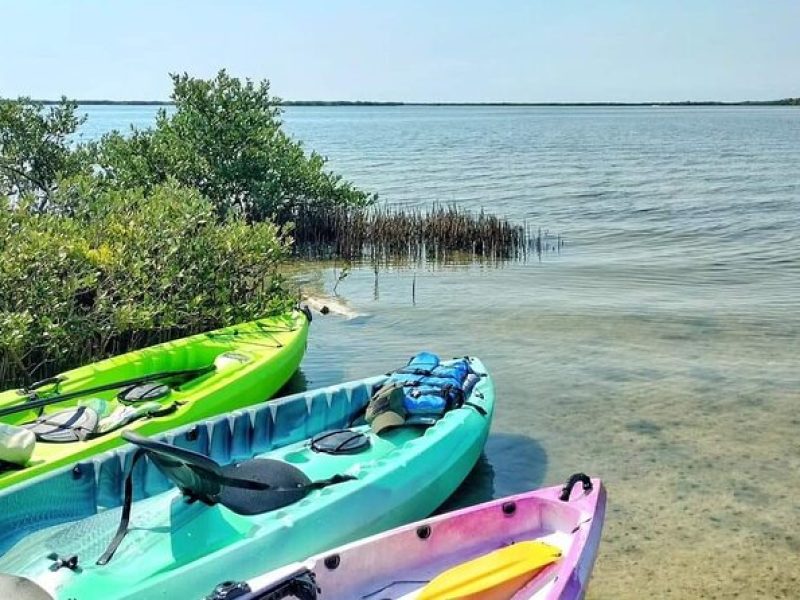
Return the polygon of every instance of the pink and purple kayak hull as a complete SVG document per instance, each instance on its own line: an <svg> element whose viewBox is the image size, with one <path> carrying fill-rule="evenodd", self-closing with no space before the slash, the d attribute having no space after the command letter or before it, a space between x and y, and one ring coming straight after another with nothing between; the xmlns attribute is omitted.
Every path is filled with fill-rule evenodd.
<svg viewBox="0 0 800 600"><path fill-rule="evenodd" d="M313 598L320 600L413 600L419 591L435 576L457 565L517 542L538 540L560 548L562 556L558 561L547 567L516 592L509 600L576 600L584 597L599 547L606 506L606 492L599 479L575 478L574 486L550 487L503 498L430 518L360 540L238 584L241 600L258 600L291 585L313 582Z"/></svg>

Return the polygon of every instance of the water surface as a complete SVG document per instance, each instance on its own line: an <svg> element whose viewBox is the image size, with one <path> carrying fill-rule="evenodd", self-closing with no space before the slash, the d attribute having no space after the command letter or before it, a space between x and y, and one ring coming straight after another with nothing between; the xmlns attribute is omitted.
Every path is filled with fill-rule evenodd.
<svg viewBox="0 0 800 600"><path fill-rule="evenodd" d="M294 107L285 111L286 126L310 148L329 156L333 168L388 202L422 206L439 200L483 208L564 234L568 243L562 251L525 264L387 270L355 269L337 291L363 318L316 318L303 373L312 386L387 371L423 347L448 356L480 354L497 379L499 405L485 458L449 505L453 506L562 481L574 471L586 471L607 481L610 505L590 599L657 598L796 598L800 574L800 443L800 359L800 109L791 108ZM155 110L148 107L92 107L84 135L93 138L109 128L151 123ZM322 267L310 273L309 283L332 287L334 271Z"/></svg>

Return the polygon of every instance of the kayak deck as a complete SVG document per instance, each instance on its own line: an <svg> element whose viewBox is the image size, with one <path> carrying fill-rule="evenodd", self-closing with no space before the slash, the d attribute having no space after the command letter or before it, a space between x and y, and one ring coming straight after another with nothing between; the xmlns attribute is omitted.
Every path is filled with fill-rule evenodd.
<svg viewBox="0 0 800 600"><path fill-rule="evenodd" d="M48 565L46 556L53 553L63 556L77 555L86 570L92 571L103 580L106 572L117 585L127 581L138 582L146 571L151 577L166 567L177 569L221 548L229 547L272 529L281 529L288 515L287 510L276 510L253 516L238 515L220 505L210 507L198 502L189 504L176 488L135 502L132 508L130 530L107 568L93 564L106 548L119 524L122 508L111 509L71 523L49 527L25 537L0 558L1 572L13 572L26 563ZM256 457L284 460L298 466L312 480L326 479L340 473L350 472L364 478L374 462L386 458L408 441L419 438L423 431L418 428L401 428L380 436L370 435L370 448L356 455L330 455L314 453L305 441L261 454ZM291 511L300 518L334 490L325 488L291 505ZM369 427L363 426L353 429L369 434Z"/></svg>
<svg viewBox="0 0 800 600"><path fill-rule="evenodd" d="M418 565L414 568L398 570L391 581L374 581L357 590L344 590L336 589L319 582L323 590L319 600L356 598L388 600L414 600L422 595L422 593L432 581L443 573L460 565L478 558L503 547L496 542L486 544L469 550L456 552L447 556L436 557L425 565ZM542 542L559 549L564 552L569 550L572 540L566 533L544 529L533 529L520 536L519 540ZM531 596L531 600L538 598L547 598L547 592L551 589L554 582L552 570L542 574L536 591L537 595ZM365 564L362 568L368 572L370 567ZM352 592L358 596L349 596Z"/></svg>

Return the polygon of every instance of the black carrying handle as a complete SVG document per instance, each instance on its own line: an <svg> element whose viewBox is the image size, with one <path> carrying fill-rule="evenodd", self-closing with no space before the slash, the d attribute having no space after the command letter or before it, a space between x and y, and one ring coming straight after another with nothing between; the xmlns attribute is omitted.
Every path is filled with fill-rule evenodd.
<svg viewBox="0 0 800 600"><path fill-rule="evenodd" d="M56 391L58 387L65 379L59 376L54 376L41 380L37 381L28 386L22 388L19 391L21 394L26 395L42 387L49 385L55 385Z"/></svg>
<svg viewBox="0 0 800 600"><path fill-rule="evenodd" d="M569 478L560 493L559 500L566 502L570 500L571 493L575 485L580 482L585 493L592 492L593 486L590 477L583 473L576 473Z"/></svg>
<svg viewBox="0 0 800 600"><path fill-rule="evenodd" d="M311 324L313 320L311 309L305 304L298 304L297 308L306 318L309 324Z"/></svg>

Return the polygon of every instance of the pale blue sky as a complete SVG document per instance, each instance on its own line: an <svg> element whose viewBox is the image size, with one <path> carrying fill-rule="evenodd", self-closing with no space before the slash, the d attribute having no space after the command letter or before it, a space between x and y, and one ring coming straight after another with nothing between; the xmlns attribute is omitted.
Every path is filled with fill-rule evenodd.
<svg viewBox="0 0 800 600"><path fill-rule="evenodd" d="M492 2L413 0L374 1L138 0L0 0L0 96L15 96L129 99L167 99L170 90L169 71L185 71L207 77L223 66L235 75L271 79L274 93L287 99L352 99L426 101L636 101L699 99L766 99L800 95L800 0L496 0Z"/></svg>

